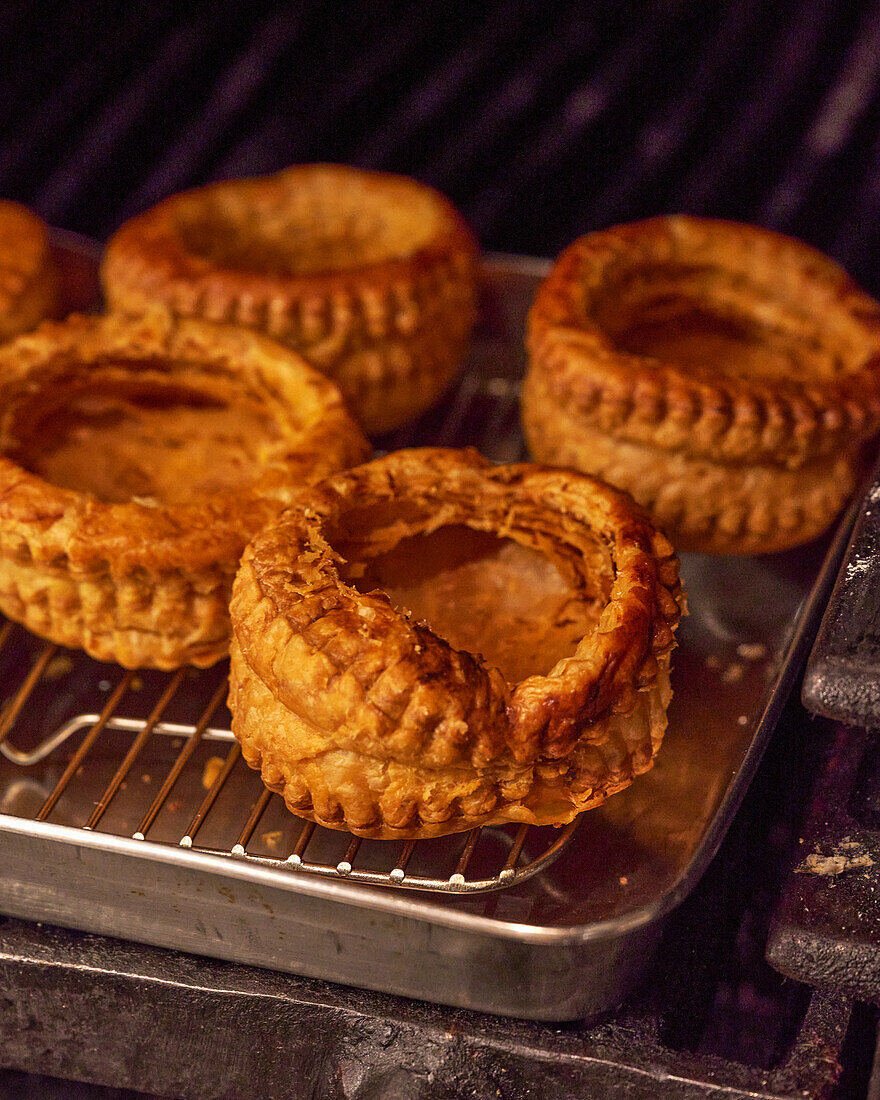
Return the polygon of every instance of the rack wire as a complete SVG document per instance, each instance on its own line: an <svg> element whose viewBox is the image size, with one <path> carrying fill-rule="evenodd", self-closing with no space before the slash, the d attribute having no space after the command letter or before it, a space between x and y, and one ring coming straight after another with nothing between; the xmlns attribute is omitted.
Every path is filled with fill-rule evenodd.
<svg viewBox="0 0 880 1100"><path fill-rule="evenodd" d="M468 834L427 841L377 842L326 829L288 814L280 797L262 786L257 775L246 766L237 742L218 716L225 714L226 678L181 668L173 674L140 674L93 662L87 657L35 639L9 622L0 625L0 675L6 682L5 702L0 711L0 795L4 812L87 831L98 830L136 842L148 840L292 871L391 887L471 894L511 886L539 872L562 852L577 826L577 821L560 830L524 825L471 830ZM46 729L52 713L45 700L75 699L88 693L106 697L101 707L80 712ZM166 717L174 707L198 712L194 722L173 721ZM135 699L145 715L132 717L123 712ZM24 788L14 782L17 775L30 779ZM146 804L142 792L156 789Z"/></svg>

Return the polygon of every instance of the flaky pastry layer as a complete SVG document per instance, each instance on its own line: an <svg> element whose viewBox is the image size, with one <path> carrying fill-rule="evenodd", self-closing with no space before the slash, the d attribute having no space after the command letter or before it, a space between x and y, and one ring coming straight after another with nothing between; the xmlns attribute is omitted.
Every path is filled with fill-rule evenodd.
<svg viewBox="0 0 880 1100"><path fill-rule="evenodd" d="M0 341L6 341L19 334L31 330L42 320L52 314L57 305L58 277L50 253L47 227L41 219L20 204L0 199Z"/></svg>
<svg viewBox="0 0 880 1100"><path fill-rule="evenodd" d="M230 704L243 753L296 813L366 836L434 836L496 821L563 822L620 789L651 764L665 729L670 650L683 601L673 549L628 497L585 475L529 465L492 467L475 453L425 449L399 452L324 481L304 495L249 544L234 584L231 611L234 636ZM409 537L438 531L459 524L531 547L554 563L580 597L598 604L596 626L547 672L511 684L477 654L455 649L427 623L415 621L382 591L361 592L342 577Z"/></svg>
<svg viewBox="0 0 880 1100"><path fill-rule="evenodd" d="M102 267L103 290L111 308L136 314L158 300L177 314L242 325L262 331L304 355L310 363L336 380L359 422L371 433L387 431L432 405L459 369L475 316L476 242L463 220L445 198L424 185L402 177L333 165L304 165L266 177L226 182L175 195L123 225L108 244Z"/></svg>
<svg viewBox="0 0 880 1100"><path fill-rule="evenodd" d="M619 439L583 422L577 412L559 404L544 391L542 377L533 373L525 384L522 407L523 426L530 452L537 461L584 470L630 492L674 538L678 549L724 554L751 554L777 552L802 544L822 534L833 521L857 484L859 465L856 456L847 451L836 456L822 457L792 469L767 463L719 463L699 456Z"/></svg>
<svg viewBox="0 0 880 1100"><path fill-rule="evenodd" d="M229 641L228 601L232 579L246 540L283 507L288 495L310 481L366 457L369 446L345 408L337 388L288 350L253 333L153 312L135 321L119 317L72 317L61 323L48 323L0 349L0 611L51 640L130 667L207 666L226 654ZM254 467L243 483L213 491L182 485L162 488L171 496L127 496L110 482L107 499L84 487L57 484L41 475L55 434L73 456L55 467L60 478L86 449L77 476L86 477L101 464L106 428L122 418L120 445L138 444L137 431L125 433L124 413L134 402L149 424L170 421L173 427L155 441L144 428L143 450L153 463L167 444L170 462L194 441L174 438L173 417L179 407L184 418L205 409L238 410L266 429L250 460ZM224 435L220 433L204 457L208 469L190 472L211 479L211 465L223 466ZM99 448L89 463L89 434Z"/></svg>
<svg viewBox="0 0 880 1100"><path fill-rule="evenodd" d="M416 763L366 755L356 749L341 747L334 735L298 717L285 707L249 669L234 641L231 648L231 708L237 716L236 731L246 763L260 772L265 786L282 795L290 811L327 827L343 829L371 839L427 838L494 824L564 825L585 810L595 808L651 766L666 729L666 712L670 699L668 654L661 658L656 683L638 692L632 710L626 715L609 713L586 726L571 752L561 759L519 764L507 759L478 768L427 767Z"/></svg>

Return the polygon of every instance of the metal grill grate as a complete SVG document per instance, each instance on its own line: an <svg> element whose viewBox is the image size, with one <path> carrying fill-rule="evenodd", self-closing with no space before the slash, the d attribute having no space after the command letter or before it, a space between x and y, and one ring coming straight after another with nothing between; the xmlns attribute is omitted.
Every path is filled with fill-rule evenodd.
<svg viewBox="0 0 880 1100"><path fill-rule="evenodd" d="M465 835L428 841L384 842L366 841L294 818L242 760L239 746L219 716L225 713L226 679L214 670L198 674L184 668L172 674L127 672L32 638L23 629L6 622L0 628L0 677L4 682L6 701L0 714L0 750L5 760L0 773L3 812L141 841L145 839L303 873L344 878L365 883L437 891L480 892L515 884L538 872L561 853L578 822L560 830L527 826L475 829ZM106 700L99 710L78 713L48 730L59 699L74 707L78 698L91 693ZM195 715L193 722L170 720L174 709ZM125 716L136 702L144 717Z"/></svg>

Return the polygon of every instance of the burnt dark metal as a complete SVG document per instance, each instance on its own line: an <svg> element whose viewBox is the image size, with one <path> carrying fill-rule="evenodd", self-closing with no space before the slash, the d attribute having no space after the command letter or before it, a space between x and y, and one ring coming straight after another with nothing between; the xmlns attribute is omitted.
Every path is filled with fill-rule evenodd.
<svg viewBox="0 0 880 1100"><path fill-rule="evenodd" d="M875 734L863 729L834 724L827 732L828 744L824 765L819 772L792 872L785 885L770 934L767 951L768 960L784 974L819 987L841 991L864 1000L880 1004L880 751Z"/></svg>
<svg viewBox="0 0 880 1100"><path fill-rule="evenodd" d="M725 1059L669 1050L658 1037L654 1020L632 1013L620 1023L560 1028L448 1009L164 951L139 945L5 919L0 927L0 1039L6 1064L15 1068L187 1098L316 1098L481 1100L499 1096L512 1100L543 1094L559 1100L612 1095L637 1100L704 1098L721 1094L734 1098L824 1097L830 1094L850 1012L849 1003L838 997L814 994L798 1038L783 1062L770 1070L750 1068Z"/></svg>
<svg viewBox="0 0 880 1100"><path fill-rule="evenodd" d="M880 725L880 465L879 461L866 493L806 670L802 695L805 706L815 713L854 725Z"/></svg>

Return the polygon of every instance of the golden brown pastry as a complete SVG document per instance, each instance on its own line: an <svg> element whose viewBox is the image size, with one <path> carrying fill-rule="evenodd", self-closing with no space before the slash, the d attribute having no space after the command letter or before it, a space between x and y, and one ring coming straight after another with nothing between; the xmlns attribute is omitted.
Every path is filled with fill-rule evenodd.
<svg viewBox="0 0 880 1100"><path fill-rule="evenodd" d="M42 220L26 208L15 202L0 200L0 343L35 327L40 321L53 313L57 300L57 275L50 253L47 227Z"/></svg>
<svg viewBox="0 0 880 1100"><path fill-rule="evenodd" d="M653 513L679 547L726 553L753 553L783 549L811 539L827 527L855 485L861 444L880 428L880 306L853 283L838 265L803 243L756 227L693 217L671 215L587 235L565 250L537 294L528 323L529 368L523 393L523 423L531 451L540 461L571 464L625 488Z"/></svg>
<svg viewBox="0 0 880 1100"><path fill-rule="evenodd" d="M244 757L298 815L369 838L430 837L498 822L564 823L624 787L651 765L665 731L673 634L683 606L675 552L630 498L585 475L531 465L492 466L473 451L422 449L397 452L324 481L302 495L248 546L233 587L230 706Z"/></svg>
<svg viewBox="0 0 880 1100"><path fill-rule="evenodd" d="M158 300L179 314L254 327L287 344L336 381L361 425L372 434L390 429L429 407L440 396L460 367L475 314L476 242L460 216L435 190L407 178L335 165L304 165L265 177L219 183L176 195L126 223L107 244L101 279L110 308L135 314Z"/></svg>
<svg viewBox="0 0 880 1100"><path fill-rule="evenodd" d="M244 330L188 320L176 321L161 310L141 318L75 317L49 324L0 348L0 611L48 639L130 667L208 666L227 653L229 638L228 602L231 583L247 538L279 511L291 490L364 458L370 449L334 386L286 348Z"/></svg>

